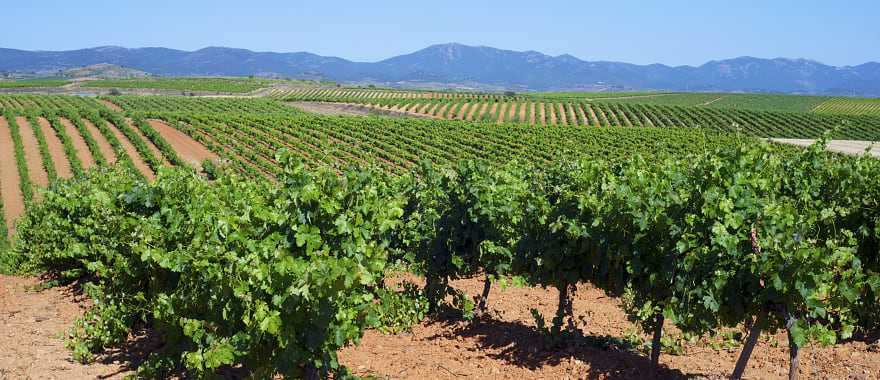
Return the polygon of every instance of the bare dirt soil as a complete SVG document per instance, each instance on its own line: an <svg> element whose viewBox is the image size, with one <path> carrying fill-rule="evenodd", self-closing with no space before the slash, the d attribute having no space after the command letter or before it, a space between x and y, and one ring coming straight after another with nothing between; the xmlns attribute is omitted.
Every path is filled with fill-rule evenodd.
<svg viewBox="0 0 880 380"><path fill-rule="evenodd" d="M49 186L48 175L42 163L42 159L39 150L39 146L34 131L25 117L15 117L16 121L19 126L20 133L30 178L31 182L38 186L43 187ZM44 131L53 133L55 131Z"/></svg>
<svg viewBox="0 0 880 380"><path fill-rule="evenodd" d="M126 123L145 144L155 157L164 165L170 165L166 158L150 139L145 136L138 127L134 124L132 119L126 118Z"/></svg>
<svg viewBox="0 0 880 380"><path fill-rule="evenodd" d="M61 118L60 120L71 140L77 152L77 156L82 163L84 169L88 169L96 165L94 158L91 153L85 140L80 134L79 130L67 119Z"/></svg>
<svg viewBox="0 0 880 380"><path fill-rule="evenodd" d="M67 287L38 290L39 280L35 278L26 278L0 275L0 348L0 379L120 379L130 373L128 352L116 351L99 358L96 363L85 365L72 360L71 353L65 346L63 338L75 319L82 315L88 304L78 295L73 287Z"/></svg>
<svg viewBox="0 0 880 380"><path fill-rule="evenodd" d="M108 122L107 125L114 135L117 138L129 157L131 157L133 163L136 169L144 175L147 179L151 181L155 179L155 175L139 154L137 150L131 142L118 130L116 126Z"/></svg>
<svg viewBox="0 0 880 380"><path fill-rule="evenodd" d="M844 140L830 140L827 145L827 150L842 153L854 155L862 155L868 147L871 146L870 154L876 157L880 157L880 143L875 143L868 141ZM772 138L771 140L776 142L801 146L808 146L814 143L816 140L808 139L786 139Z"/></svg>
<svg viewBox="0 0 880 380"><path fill-rule="evenodd" d="M121 112L125 111L121 108L121 107L110 101L102 99L97 100L107 107L114 111Z"/></svg>
<svg viewBox="0 0 880 380"><path fill-rule="evenodd" d="M581 284L573 295L574 322L580 333L553 345L534 326L532 307L549 319L556 307L556 290L527 287L505 287L495 284L490 295L488 315L470 322L452 318L426 321L403 333L385 334L373 330L367 331L360 344L343 349L339 354L340 362L357 374L394 379L646 379L654 373L646 354L623 345L620 338L632 333L645 339L620 309L619 299L607 297L603 291ZM85 365L72 361L70 353L64 346L63 337L75 320L90 304L73 286L39 290L39 278L0 275L0 348L0 379L117 379L131 373L148 351L160 348L161 342L147 334L133 334L124 346L100 355L95 363ZM880 379L880 343L866 339L845 342L833 347L806 346L801 352L801 378L862 379ZM683 343L683 355L662 354L658 379L722 379L728 377L741 347L713 348L707 344L711 337L692 343ZM787 340L784 333L764 335L755 350L746 373L747 379L782 379L787 377ZM483 287L480 278L452 281L452 286L469 294L478 294ZM389 279L390 285L406 281L421 284L423 279L409 274L398 274ZM668 333L674 337L678 334L672 327Z"/></svg>
<svg viewBox="0 0 880 380"><path fill-rule="evenodd" d="M591 120L592 120L594 126L598 127L601 126L600 120L597 115L596 111L593 109L591 105L587 104L586 107L591 116Z"/></svg>
<svg viewBox="0 0 880 380"><path fill-rule="evenodd" d="M549 115L548 120L548 124L553 126L558 125L558 117L556 113L556 108L554 103L549 103L546 108L548 111Z"/></svg>
<svg viewBox="0 0 880 380"><path fill-rule="evenodd" d="M44 118L39 118L38 121L44 134L48 149L54 163L58 176L62 178L71 178L73 175L70 164L65 154L63 144L59 137L55 133L48 121Z"/></svg>
<svg viewBox="0 0 880 380"><path fill-rule="evenodd" d="M424 117L426 116L415 112L405 111L407 112L395 112L368 107L363 105L342 103L322 102L287 102L285 103L303 111L320 114L327 115L358 116L374 116L378 115L389 116L401 116Z"/></svg>
<svg viewBox="0 0 880 380"><path fill-rule="evenodd" d="M546 126L547 118L546 112L546 108L544 103L538 103L539 112L540 118L539 116L541 126Z"/></svg>
<svg viewBox="0 0 880 380"><path fill-rule="evenodd" d="M559 124L563 125L567 125L568 123L568 118L566 113L565 110L564 104L560 103L555 109L557 117Z"/></svg>
<svg viewBox="0 0 880 380"><path fill-rule="evenodd" d="M629 334L638 334L648 342L648 336L639 333L620 308L618 299L608 297L601 291L586 285L579 286L574 297L575 324L582 334L554 347L536 329L530 309L535 308L549 320L556 307L557 291L553 289L507 287L494 285L489 300L489 316L470 322L455 320L428 321L414 327L409 333L385 334L375 331L368 331L359 345L346 348L339 355L341 362L357 374L396 379L461 379L465 378L496 379L647 379L653 373L647 354L611 344L612 340ZM880 344L876 342L853 341L827 348L816 346L804 347L801 354L801 378L866 379L880 379ZM686 378L723 379L728 377L739 354L740 346L717 350L707 345L708 340L721 338L705 338L697 343L685 343L683 355L662 354L659 379L682 379ZM753 353L745 377L751 379L787 379L788 364L787 339L784 333L772 335L765 334ZM452 281L453 286L472 295L481 293L483 283L478 278ZM410 275L400 277L420 285L422 280Z"/></svg>
<svg viewBox="0 0 880 380"><path fill-rule="evenodd" d="M496 121L498 124L505 122L508 109L508 107L510 103L504 102L499 105L500 109L498 111L498 117Z"/></svg>
<svg viewBox="0 0 880 380"><path fill-rule="evenodd" d="M14 152L14 146L11 133L7 120L0 115L0 195L2 195L3 209L7 228L10 235L14 234L14 222L24 211L24 201L23 196L19 187L19 179Z"/></svg>
<svg viewBox="0 0 880 380"><path fill-rule="evenodd" d="M95 140L100 151L108 163L112 164L116 162L116 156L113 147L94 125L91 121L84 119L83 118L83 122L87 130L90 134Z"/></svg>
<svg viewBox="0 0 880 380"><path fill-rule="evenodd" d="M218 156L185 134L159 120L152 119L147 122L153 128L166 140L182 159L195 167L200 167L203 160L218 161Z"/></svg>

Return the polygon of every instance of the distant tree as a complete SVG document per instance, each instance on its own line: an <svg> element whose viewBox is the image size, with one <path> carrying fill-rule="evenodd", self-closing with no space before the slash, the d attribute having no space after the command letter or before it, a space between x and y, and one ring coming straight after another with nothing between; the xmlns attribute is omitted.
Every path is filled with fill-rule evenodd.
<svg viewBox="0 0 880 380"><path fill-rule="evenodd" d="M109 91L109 95L114 96L122 95L122 94L119 89L114 88Z"/></svg>
<svg viewBox="0 0 880 380"><path fill-rule="evenodd" d="M504 94L504 96L508 97L512 97L516 96L516 93L513 91L505 91Z"/></svg>

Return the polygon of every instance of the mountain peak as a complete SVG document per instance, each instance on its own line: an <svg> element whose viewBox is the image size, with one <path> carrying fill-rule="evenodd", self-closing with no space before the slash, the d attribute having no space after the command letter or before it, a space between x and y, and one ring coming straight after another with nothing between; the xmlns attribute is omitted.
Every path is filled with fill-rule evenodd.
<svg viewBox="0 0 880 380"><path fill-rule="evenodd" d="M269 72L278 77L327 79L356 84L370 83L396 86L476 88L496 90L513 89L518 91L541 90L670 90L761 92L786 92L837 95L857 93L870 96L880 96L880 64L868 63L856 66L834 67L810 60L781 58L766 59L747 56L709 62L699 67L685 66L671 67L659 64L643 65L603 61L584 61L568 54L551 56L535 51L515 51L452 42L433 45L421 50L373 63L354 62L339 58L320 56L304 52L294 53L256 52L244 49L213 46L194 51L185 51L163 48L130 48L108 46L64 52L25 51L13 49L0 49L0 71L49 73L103 63L160 75L183 76L214 75L243 76Z"/></svg>

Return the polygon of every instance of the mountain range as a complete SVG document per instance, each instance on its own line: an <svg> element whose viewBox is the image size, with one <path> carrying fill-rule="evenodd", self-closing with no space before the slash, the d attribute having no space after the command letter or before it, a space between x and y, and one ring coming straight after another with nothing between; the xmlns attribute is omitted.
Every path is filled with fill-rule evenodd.
<svg viewBox="0 0 880 380"><path fill-rule="evenodd" d="M210 47L194 51L186 51L164 48L127 48L111 46L67 51L30 51L0 48L0 72L15 73L52 73L102 63L117 65L163 76L258 76L332 80L345 83L372 84L405 87L436 87L555 91L572 90L650 90L795 93L806 94L880 96L880 63L871 62L856 66L836 67L805 59L741 57L709 62L699 66L640 65L606 61L585 61L569 55L551 56L534 51L516 51L451 43L431 46L413 53L394 57L377 62L356 62L336 57L327 57L305 52L285 53L263 52L221 47Z"/></svg>

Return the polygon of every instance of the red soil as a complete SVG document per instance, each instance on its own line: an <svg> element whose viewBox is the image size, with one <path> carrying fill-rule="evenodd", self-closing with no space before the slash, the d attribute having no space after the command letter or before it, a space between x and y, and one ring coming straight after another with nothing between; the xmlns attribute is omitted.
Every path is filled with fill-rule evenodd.
<svg viewBox="0 0 880 380"><path fill-rule="evenodd" d="M380 378L421 379L485 378L490 379L647 379L654 371L646 354L613 346L598 346L588 341L610 337L620 338L632 333L649 342L649 337L639 332L637 326L628 320L621 308L619 299L607 297L602 291L583 284L579 286L573 298L576 326L584 337L571 339L554 348L534 327L535 323L530 311L533 307L549 320L555 311L557 293L555 289L509 287L504 290L495 283L490 294L488 316L471 322L453 320L427 321L414 327L410 332L391 334L368 331L359 345L346 348L339 353L340 362L359 375L374 375ZM880 342L868 343L855 340L832 347L806 346L801 351L801 378L876 379L880 373ZM657 378L668 379L698 378L723 379L729 377L742 346L713 349L708 342L720 342L720 337L702 339L693 343L683 342L684 355L663 354L660 359L662 368ZM787 338L783 332L775 335L765 334L756 348L745 374L750 379L787 379L788 362ZM478 278L452 281L454 287L471 295L479 294L483 284ZM396 283L403 279L422 285L421 279L411 275L402 275L388 283ZM673 337L680 337L680 333L671 328L666 333Z"/></svg>
<svg viewBox="0 0 880 380"><path fill-rule="evenodd" d="M107 107L114 111L121 112L125 111L121 108L121 107L112 102L108 100L103 99L99 99L98 101Z"/></svg>
<svg viewBox="0 0 880 380"><path fill-rule="evenodd" d="M505 102L500 104L500 110L498 110L498 117L496 121L498 123L502 123L505 121L505 117L507 112L507 110L509 103Z"/></svg>
<svg viewBox="0 0 880 380"><path fill-rule="evenodd" d="M81 161L85 170L95 166L95 161L83 137L81 136L79 131L69 120L62 118L60 120L67 133L71 138L73 144L77 152L77 156Z"/></svg>
<svg viewBox="0 0 880 380"><path fill-rule="evenodd" d="M172 147L182 159L195 167L200 167L202 161L207 160L216 161L220 158L201 144L183 133L159 120L148 120L149 125L157 131Z"/></svg>
<svg viewBox="0 0 880 380"><path fill-rule="evenodd" d="M455 119L459 120L463 120L467 117L469 108L471 107L471 103L464 103L460 109L459 110L457 115L455 115Z"/></svg>
<svg viewBox="0 0 880 380"><path fill-rule="evenodd" d="M40 187L45 187L49 185L48 175L42 164L42 159L40 155L38 143L33 130L25 117L16 117L16 121L20 128L20 132L29 174L31 182Z"/></svg>
<svg viewBox="0 0 880 380"><path fill-rule="evenodd" d="M560 124L564 125L568 124L568 119L567 115L565 111L564 104L560 103L559 103L556 108L557 118L558 119Z"/></svg>
<svg viewBox="0 0 880 380"><path fill-rule="evenodd" d="M8 126L7 120L0 115L0 195L2 195L3 209L7 228L10 235L14 234L14 222L25 210L23 196L19 187L19 179L14 152L14 146L11 133Z"/></svg>
<svg viewBox="0 0 880 380"><path fill-rule="evenodd" d="M74 289L70 287L35 290L39 283L38 279L0 275L0 348L0 379L121 379L132 372L127 362L129 352L117 350L101 356L96 363L85 365L72 360L71 351L66 348L63 337L76 318L82 315L88 304L81 296L77 297Z"/></svg>
<svg viewBox="0 0 880 380"><path fill-rule="evenodd" d="M108 163L112 164L116 162L116 156L114 151L111 145L107 140L94 125L91 121L83 119L83 122L91 136L94 138L97 144L100 151L107 161Z"/></svg>
<svg viewBox="0 0 880 380"><path fill-rule="evenodd" d="M62 178L71 178L73 175L70 163L69 162L64 151L63 143L58 137L47 120L43 118L39 118L38 121L44 134L50 155L54 163L58 176Z"/></svg>
<svg viewBox="0 0 880 380"><path fill-rule="evenodd" d="M549 114L549 125L553 125L553 126L557 125L558 121L557 122L558 119L556 113L556 104L552 103L549 103L546 108L548 110Z"/></svg>
<svg viewBox="0 0 880 380"><path fill-rule="evenodd" d="M479 112L476 116L475 114L475 120L482 120L485 116L485 115L489 113L491 109L490 103L486 102L488 103L483 103Z"/></svg>
<svg viewBox="0 0 880 380"><path fill-rule="evenodd" d="M582 121L582 125L589 125L590 122L588 117L586 115L582 106L583 105L578 104L576 107L576 110L579 116Z"/></svg>
<svg viewBox="0 0 880 380"><path fill-rule="evenodd" d="M137 126L135 126L132 120L126 117L126 122L128 125L138 136L146 145L155 157L164 165L170 165L164 156L158 148L154 145L152 141L143 134Z"/></svg>
<svg viewBox="0 0 880 380"><path fill-rule="evenodd" d="M444 103L440 108L436 110L437 111L431 114L434 116L443 117L444 113L450 105L449 103Z"/></svg>
<svg viewBox="0 0 880 380"><path fill-rule="evenodd" d="M127 154L131 159L136 169L144 175L149 180L155 179L155 175L139 154L134 146L113 124L108 122L107 125L114 135L120 142Z"/></svg>
<svg viewBox="0 0 880 380"><path fill-rule="evenodd" d="M546 126L546 119L547 121L546 114L546 108L544 103L539 103L540 117L540 123L542 126Z"/></svg>

